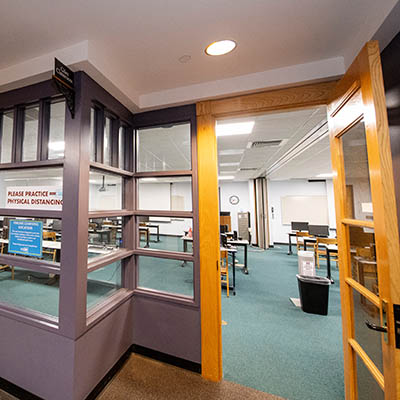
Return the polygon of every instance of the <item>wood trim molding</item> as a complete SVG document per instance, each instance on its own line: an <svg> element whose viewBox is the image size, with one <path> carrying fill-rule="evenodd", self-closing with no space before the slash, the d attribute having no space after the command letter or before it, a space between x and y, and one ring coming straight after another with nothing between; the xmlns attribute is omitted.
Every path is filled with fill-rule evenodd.
<svg viewBox="0 0 400 400"><path fill-rule="evenodd" d="M306 108L321 105L326 105L333 89L338 81L326 82L311 84L283 89L279 89L252 94L233 97L225 99L221 99L198 103L197 112L198 116L210 114L219 118L235 115L270 112L298 108Z"/></svg>

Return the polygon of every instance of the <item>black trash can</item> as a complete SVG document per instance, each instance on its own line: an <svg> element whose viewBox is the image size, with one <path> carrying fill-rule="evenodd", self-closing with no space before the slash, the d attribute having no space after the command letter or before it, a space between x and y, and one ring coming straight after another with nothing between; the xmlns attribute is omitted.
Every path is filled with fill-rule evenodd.
<svg viewBox="0 0 400 400"><path fill-rule="evenodd" d="M301 307L304 312L315 314L324 315L328 315L328 308L329 292L330 280L327 278L315 276L296 275L297 277L300 297Z"/></svg>

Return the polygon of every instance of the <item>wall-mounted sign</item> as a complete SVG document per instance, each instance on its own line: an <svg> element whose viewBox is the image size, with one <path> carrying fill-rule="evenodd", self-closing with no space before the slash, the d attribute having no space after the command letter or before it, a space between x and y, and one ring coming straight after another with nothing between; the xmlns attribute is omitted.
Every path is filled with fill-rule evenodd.
<svg viewBox="0 0 400 400"><path fill-rule="evenodd" d="M9 231L9 239L8 252L11 254L20 254L29 256L42 257L42 247L43 227L43 223L40 221L18 220L10 220Z"/></svg>
<svg viewBox="0 0 400 400"><path fill-rule="evenodd" d="M75 108L75 90L74 85L75 81L74 76L74 72L55 57L55 64L54 68L53 81L56 85L59 91L63 94L66 99L67 105L71 113L72 118L74 118Z"/></svg>
<svg viewBox="0 0 400 400"><path fill-rule="evenodd" d="M62 211L62 188L57 186L14 186L6 188L6 203L5 207L7 208L30 209L53 210Z"/></svg>

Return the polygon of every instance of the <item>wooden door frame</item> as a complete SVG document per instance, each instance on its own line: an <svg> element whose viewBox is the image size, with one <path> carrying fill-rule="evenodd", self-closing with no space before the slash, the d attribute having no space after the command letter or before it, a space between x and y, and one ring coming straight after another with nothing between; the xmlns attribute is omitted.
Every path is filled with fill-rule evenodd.
<svg viewBox="0 0 400 400"><path fill-rule="evenodd" d="M307 108L326 105L337 82L331 81L300 85L293 87L221 99L205 101L197 103L197 120L198 168L200 270L201 343L202 343L201 360L203 377L212 381L220 381L223 375L222 362L221 301L221 292L219 262L220 255L218 189L218 164L217 143L215 133L215 121L220 118L249 115Z"/></svg>

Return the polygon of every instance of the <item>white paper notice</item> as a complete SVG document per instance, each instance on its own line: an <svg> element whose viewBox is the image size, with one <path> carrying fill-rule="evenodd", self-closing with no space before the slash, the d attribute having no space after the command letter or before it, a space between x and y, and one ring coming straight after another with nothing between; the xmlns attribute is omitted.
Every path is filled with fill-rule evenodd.
<svg viewBox="0 0 400 400"><path fill-rule="evenodd" d="M31 209L54 210L62 211L62 187L56 186L23 186L19 187L13 186L15 187L7 187L6 205L5 206L6 208L21 209Z"/></svg>

